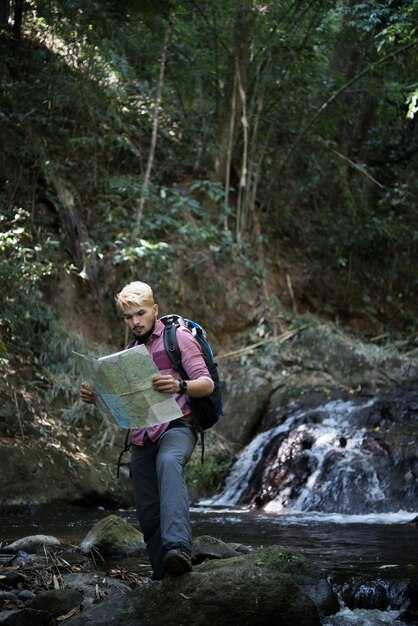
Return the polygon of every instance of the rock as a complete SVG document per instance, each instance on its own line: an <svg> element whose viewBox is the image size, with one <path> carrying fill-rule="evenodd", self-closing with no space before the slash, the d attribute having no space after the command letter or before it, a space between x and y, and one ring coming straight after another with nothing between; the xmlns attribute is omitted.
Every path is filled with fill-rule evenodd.
<svg viewBox="0 0 418 626"><path fill-rule="evenodd" d="M245 370L241 368L224 381L224 415L215 428L229 441L241 447L249 442L267 406L272 387L271 381L266 372L254 366Z"/></svg>
<svg viewBox="0 0 418 626"><path fill-rule="evenodd" d="M92 605L78 615L71 618L68 626L140 626L144 623L138 619L133 601L136 591L126 595L122 595L117 596L111 600ZM173 622L167 618L170 626Z"/></svg>
<svg viewBox="0 0 418 626"><path fill-rule="evenodd" d="M132 588L124 581L106 576L105 574L77 572L72 572L63 575L63 581L66 587L82 592L83 596L82 607L84 608L98 601L105 601L112 598L113 599L117 594L129 592Z"/></svg>
<svg viewBox="0 0 418 626"><path fill-rule="evenodd" d="M200 536L193 539L192 554L193 563L201 563L207 559L213 559L228 558L236 556L239 556L239 552L229 545L218 539L211 536Z"/></svg>
<svg viewBox="0 0 418 626"><path fill-rule="evenodd" d="M23 583L25 580L25 576L22 574L18 572L11 571L7 571L1 578L1 582L3 586L4 585L8 587L14 587L14 588L18 587L19 583Z"/></svg>
<svg viewBox="0 0 418 626"><path fill-rule="evenodd" d="M337 596L328 582L325 575L320 568L303 557L293 553L283 546L273 546L269 548L256 550L246 555L224 561L209 561L198 567L196 571L216 571L220 568L237 568L244 573L258 570L262 573L271 571L289 575L314 602L321 616L333 614L339 610L339 604Z"/></svg>
<svg viewBox="0 0 418 626"><path fill-rule="evenodd" d="M6 600L11 602L13 603L17 603L18 601L17 595L10 591L0 591L0 604L2 605Z"/></svg>
<svg viewBox="0 0 418 626"><path fill-rule="evenodd" d="M156 626L166 624L168 619L175 624L184 624L191 623L195 626L207 626L215 623L219 626L229 626L233 624L244 624L248 626L257 626L271 624L278 626L320 626L320 619L313 601L305 594L291 577L278 571L242 568L230 564L231 559L215 562L229 565L224 568L219 568L215 571L198 571L184 576L180 579L163 580L160 584L138 589L134 602L139 623ZM165 598L165 606L170 607L169 612L161 613L161 597Z"/></svg>
<svg viewBox="0 0 418 626"><path fill-rule="evenodd" d="M31 552L36 552L41 550L45 547L49 549L59 549L61 545L60 541L55 537L48 535L32 535L19 539L12 543L6 546L2 546L2 550L9 552L13 552L17 553L18 551Z"/></svg>
<svg viewBox="0 0 418 626"><path fill-rule="evenodd" d="M407 595L410 602L415 611L418 609L418 574L413 574L408 582L407 591Z"/></svg>
<svg viewBox="0 0 418 626"><path fill-rule="evenodd" d="M76 438L85 462L73 463L72 453L66 446L54 447L52 440L32 435L25 440L17 439L12 446L10 439L0 440L0 475L7 476L7 480L0 481L0 506L24 506L28 504L39 504L55 502L74 502L95 493L99 499L105 500L118 494L118 501L129 507L132 503L132 485L129 479L117 479L113 468L116 460L115 453L119 446L123 447L124 432L121 428L116 437L115 448L111 449L104 446L97 457L92 451L89 438ZM15 463L18 456L20 463Z"/></svg>
<svg viewBox="0 0 418 626"><path fill-rule="evenodd" d="M65 615L74 609L81 607L83 596L79 591L72 589L55 589L39 593L30 603L29 608L46 611L56 617Z"/></svg>
<svg viewBox="0 0 418 626"><path fill-rule="evenodd" d="M229 546L238 553L242 555L243 554L247 554L254 551L255 548L240 543L236 543L232 542L233 543L228 543Z"/></svg>
<svg viewBox="0 0 418 626"><path fill-rule="evenodd" d="M244 556L212 560L193 568L192 572L177 578L168 578L148 584L144 584L125 596L118 596L112 601L93 606L71 620L71 626L88 626L99 624L110 626L157 626L169 624L192 624L196 626L229 626L234 623L249 626L275 625L281 626L320 626L319 610L307 592L312 585L327 584L322 571L302 557L293 554L285 548L276 546L268 549L257 550ZM301 579L302 585L296 581L297 576Z"/></svg>
<svg viewBox="0 0 418 626"><path fill-rule="evenodd" d="M36 595L33 591L26 589L19 592L18 595L19 600L25 600L23 601L29 600L33 600L36 596Z"/></svg>
<svg viewBox="0 0 418 626"><path fill-rule="evenodd" d="M120 597L114 602L105 602L89 609L71 620L71 626L92 626L98 624L109 626L162 626L168 624L193 624L193 626L229 626L233 624L241 624L247 626L260 626L273 624L279 626L320 626L320 620L313 602L288 575L258 572L244 576L238 571L236 577L231 577L229 572L205 573L192 573L177 578L167 579L141 587L125 597Z"/></svg>
<svg viewBox="0 0 418 626"><path fill-rule="evenodd" d="M146 548L142 534L130 524L121 518L115 515L110 515L99 522L92 528L80 544L81 551L86 554L96 550L103 556L126 556L135 554L137 555L146 556Z"/></svg>
<svg viewBox="0 0 418 626"><path fill-rule="evenodd" d="M4 611L0 613L0 626L49 626L54 623L50 621L54 618L48 611L40 611L29 608L24 608L24 609L8 611Z"/></svg>

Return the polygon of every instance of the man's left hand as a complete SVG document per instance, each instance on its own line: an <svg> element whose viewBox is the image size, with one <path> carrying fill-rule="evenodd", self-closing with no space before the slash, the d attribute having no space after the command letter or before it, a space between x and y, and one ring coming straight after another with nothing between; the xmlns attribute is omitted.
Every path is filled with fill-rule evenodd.
<svg viewBox="0 0 418 626"><path fill-rule="evenodd" d="M179 392L179 381L170 375L160 375L153 378L152 382L154 389L160 392L172 394Z"/></svg>

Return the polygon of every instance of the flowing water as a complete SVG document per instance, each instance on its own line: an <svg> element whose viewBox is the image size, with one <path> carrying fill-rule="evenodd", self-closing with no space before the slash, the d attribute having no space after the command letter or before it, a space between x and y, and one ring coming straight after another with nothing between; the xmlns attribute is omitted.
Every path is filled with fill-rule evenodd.
<svg viewBox="0 0 418 626"><path fill-rule="evenodd" d="M275 515L251 511L245 508L220 508L200 506L192 508L192 519L193 535L211 535L227 542L244 544L253 547L264 547L276 544L283 544L303 554L323 567L326 571L343 574L360 574L391 570L407 574L417 559L417 545L418 531L413 520L416 514L403 511L395 513L360 515L305 513ZM80 507L43 505L16 509L10 509L0 512L0 539L6 543L26 535L39 534L49 534L78 545L93 525L108 515L114 513L136 526L137 522L134 510L107 511L101 508L91 509Z"/></svg>
<svg viewBox="0 0 418 626"><path fill-rule="evenodd" d="M392 513L361 515L326 514L299 512L279 515L253 511L239 507L217 507L199 506L192 508L192 523L194 536L209 534L226 542L245 544L255 548L278 544L284 545L314 561L328 573L338 587L348 580L360 580L366 587L364 593L372 593L377 579L389 585L395 581L408 578L417 569L417 539L418 531L413 521L415 514L403 511ZM50 534L78 545L94 524L111 513L115 513L136 526L135 510L113 511L66 506L60 507L44 505L0 512L0 538L7 542L30 534ZM323 621L324 626L379 626L383 624L402 626L405 622L397 620L399 609L393 610L389 603L385 610L343 609L336 615ZM135 558L118 564L134 570L136 566ZM373 581L367 589L368 580ZM109 565L103 564L104 570Z"/></svg>
<svg viewBox="0 0 418 626"><path fill-rule="evenodd" d="M365 398L331 401L313 409L293 409L279 424L257 436L243 451L233 469L222 494L192 508L193 535L211 535L226 542L243 544L255 548L278 544L284 545L314 561L330 576L330 580L343 599L348 584L356 594L350 611L342 600L340 613L324 620L324 626L370 626L415 624L399 620L406 585L410 577L418 572L418 519L414 457L416 450L416 416L418 412L418 394L413 390L410 394L381 398ZM31 534L48 534L78 544L96 522L113 512L136 526L136 516L133 510L110 511L75 507L37 506L0 511L0 539L7 542ZM382 438L382 432L395 434L395 444ZM125 565L132 570L136 565L132 557ZM402 424L403 432L399 432L398 424Z"/></svg>
<svg viewBox="0 0 418 626"><path fill-rule="evenodd" d="M281 417L280 423L256 436L240 455L229 476L222 494L201 504L209 508L206 513L208 532L226 540L267 546L276 543L284 544L315 562L327 572L340 596L342 611L323 623L329 626L404 624L399 618L400 609L405 607L405 590L408 580L418 569L418 549L416 465L416 417L418 409L418 395L416 390L394 390L374 397L339 398L311 407L296 407ZM351 605L351 611L345 606L344 599Z"/></svg>
<svg viewBox="0 0 418 626"><path fill-rule="evenodd" d="M415 391L409 394L345 400L333 400L319 406L290 411L280 424L261 433L242 451L228 478L224 492L213 501L218 505L253 504L266 512L277 513L317 511L346 514L395 511L399 508L411 509L416 503L417 494L416 475L416 416L418 409L418 395ZM402 433L396 424L402 424Z"/></svg>

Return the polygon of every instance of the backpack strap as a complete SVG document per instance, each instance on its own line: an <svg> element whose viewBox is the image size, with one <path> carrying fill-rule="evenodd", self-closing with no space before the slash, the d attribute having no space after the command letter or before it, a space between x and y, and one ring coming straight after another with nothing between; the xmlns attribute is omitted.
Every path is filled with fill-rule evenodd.
<svg viewBox="0 0 418 626"><path fill-rule="evenodd" d="M201 448L201 464L205 463L204 462L205 444L204 437L204 433L203 429L200 428L199 431L200 429Z"/></svg>
<svg viewBox="0 0 418 626"><path fill-rule="evenodd" d="M172 363L173 367L180 375L182 379L187 379L187 374L184 369L182 364L181 353L178 344L176 333L177 329L180 325L179 316L175 315L170 315L165 317L164 337L164 347ZM203 465L205 447L203 430L196 425L200 432L201 446L202 451L201 458L201 462Z"/></svg>
<svg viewBox="0 0 418 626"><path fill-rule="evenodd" d="M166 352L170 359L174 370L178 372L183 379L187 379L187 375L182 365L181 353L178 344L176 333L177 329L180 325L177 315L171 315L166 317L163 339L164 339L164 345Z"/></svg>

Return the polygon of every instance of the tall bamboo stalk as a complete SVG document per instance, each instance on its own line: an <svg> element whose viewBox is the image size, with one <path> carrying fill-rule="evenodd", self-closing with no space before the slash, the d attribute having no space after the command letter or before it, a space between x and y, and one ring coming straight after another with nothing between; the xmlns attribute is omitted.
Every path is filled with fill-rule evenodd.
<svg viewBox="0 0 418 626"><path fill-rule="evenodd" d="M240 245L245 226L244 195L247 189L248 148L248 125L246 105L246 94L242 84L239 66L237 62L237 68L238 90L240 96L242 113L241 120L243 131L243 152L242 157L241 172L237 205L237 213L236 236L238 247Z"/></svg>
<svg viewBox="0 0 418 626"><path fill-rule="evenodd" d="M164 83L164 77L172 31L175 18L174 14L171 14L165 32L162 50L157 88L153 116L151 141L140 199L136 209L135 222L133 233L134 238L138 237L140 233L141 223L146 199L148 194L150 178L154 160L158 133L159 117L161 108L162 94Z"/></svg>

